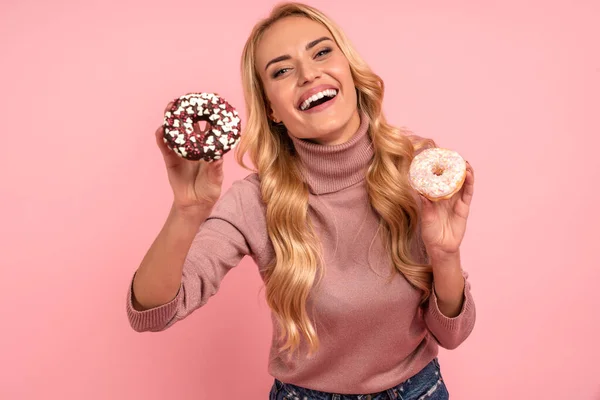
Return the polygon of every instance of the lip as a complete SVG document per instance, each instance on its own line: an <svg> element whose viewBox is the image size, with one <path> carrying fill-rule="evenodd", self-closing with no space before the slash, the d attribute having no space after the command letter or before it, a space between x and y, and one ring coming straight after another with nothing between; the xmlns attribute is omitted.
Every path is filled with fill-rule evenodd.
<svg viewBox="0 0 600 400"><path fill-rule="evenodd" d="M319 105L313 107L302 112L306 114L313 114L318 113L334 105L337 100L338 96L337 96L326 102Z"/></svg>
<svg viewBox="0 0 600 400"><path fill-rule="evenodd" d="M331 85L319 85L304 92L297 103L296 107L300 110L300 107L304 101L313 95L327 89L332 89L336 90L339 95L339 90L340 89L335 86Z"/></svg>

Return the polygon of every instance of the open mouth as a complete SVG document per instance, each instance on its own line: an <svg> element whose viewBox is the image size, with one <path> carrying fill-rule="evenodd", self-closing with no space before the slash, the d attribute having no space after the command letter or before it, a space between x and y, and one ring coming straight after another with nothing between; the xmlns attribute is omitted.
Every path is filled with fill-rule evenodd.
<svg viewBox="0 0 600 400"><path fill-rule="evenodd" d="M311 110L310 109L325 103L335 98L339 91L335 89L327 89L313 95L300 104L299 109L303 111Z"/></svg>

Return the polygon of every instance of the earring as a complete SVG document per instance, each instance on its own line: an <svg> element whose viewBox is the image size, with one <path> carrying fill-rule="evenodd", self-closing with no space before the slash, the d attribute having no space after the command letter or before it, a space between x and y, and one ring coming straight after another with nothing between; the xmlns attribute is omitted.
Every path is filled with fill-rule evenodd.
<svg viewBox="0 0 600 400"><path fill-rule="evenodd" d="M273 108L270 108L269 113L269 118L272 122L274 125L281 126L283 125L282 121L276 118L272 109Z"/></svg>
<svg viewBox="0 0 600 400"><path fill-rule="evenodd" d="M280 130L285 128L283 122L275 118L271 118L272 126L276 129Z"/></svg>

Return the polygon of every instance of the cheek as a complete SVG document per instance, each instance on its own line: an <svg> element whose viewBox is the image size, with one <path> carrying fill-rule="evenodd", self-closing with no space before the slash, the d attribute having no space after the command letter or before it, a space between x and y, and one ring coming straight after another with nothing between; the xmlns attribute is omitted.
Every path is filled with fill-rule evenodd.
<svg viewBox="0 0 600 400"><path fill-rule="evenodd" d="M348 90L348 86L354 87L354 84L350 67L346 59L344 57L343 59L336 60L336 64L332 66L332 72L337 80L346 86L346 90Z"/></svg>
<svg viewBox="0 0 600 400"><path fill-rule="evenodd" d="M293 103L293 93L283 87L278 87L272 89L267 95L268 98L274 111L281 115L288 114L294 111L291 106Z"/></svg>
<svg viewBox="0 0 600 400"><path fill-rule="evenodd" d="M355 86L354 83L351 70L350 69L349 65L345 65L344 72L344 77L345 83L353 87Z"/></svg>
<svg viewBox="0 0 600 400"><path fill-rule="evenodd" d="M265 85L264 88L266 97L272 109L275 111L280 107L279 104L281 103L279 93L272 85Z"/></svg>
<svg viewBox="0 0 600 400"><path fill-rule="evenodd" d="M280 94L271 94L269 97L270 102L272 108L274 112L280 115L285 111L282 100L280 96Z"/></svg>

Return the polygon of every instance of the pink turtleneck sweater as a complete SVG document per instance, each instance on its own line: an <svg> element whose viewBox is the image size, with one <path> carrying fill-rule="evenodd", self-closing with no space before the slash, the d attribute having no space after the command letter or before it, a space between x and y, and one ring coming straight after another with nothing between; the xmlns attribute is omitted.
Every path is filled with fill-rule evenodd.
<svg viewBox="0 0 600 400"><path fill-rule="evenodd" d="M320 286L311 293L308 310L318 329L320 348L316 355L291 360L278 354L275 340L279 331L274 319L274 334L268 368L270 374L281 381L316 390L344 394L374 393L393 387L414 375L438 354L438 345L451 350L462 343L471 332L475 321L475 308L467 280L465 286L463 308L458 316L450 319L441 313L434 293L425 306L419 307L420 293L399 273L388 283L391 263L377 234L378 217L369 204L365 187L365 173L373 154L368 128L368 118L362 113L360 127L352 139L342 145L324 146L293 139L297 151L304 163L309 192L310 216L323 243L325 264L325 274ZM244 256L251 256L261 273L275 255L266 230L265 209L260 198L259 181L255 173L232 184L216 205L211 215L201 226L185 260L181 287L178 294L171 302L149 310L138 311L133 308L131 286L128 293L127 312L131 326L137 331L162 331L204 305L216 294L227 272L238 265Z"/></svg>

